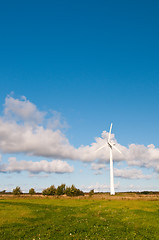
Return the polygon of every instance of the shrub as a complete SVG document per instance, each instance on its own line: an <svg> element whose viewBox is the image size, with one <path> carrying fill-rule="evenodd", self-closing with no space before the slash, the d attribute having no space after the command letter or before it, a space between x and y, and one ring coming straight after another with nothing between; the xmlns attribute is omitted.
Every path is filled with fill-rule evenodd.
<svg viewBox="0 0 159 240"><path fill-rule="evenodd" d="M50 187L43 190L42 193L44 195L55 195L56 193L56 189L54 185L50 186Z"/></svg>
<svg viewBox="0 0 159 240"><path fill-rule="evenodd" d="M66 190L66 185L65 184L61 184L61 185L57 187L56 194L59 195L64 195Z"/></svg>
<svg viewBox="0 0 159 240"><path fill-rule="evenodd" d="M31 188L29 191L29 194L34 195L36 193L34 189L35 188Z"/></svg>
<svg viewBox="0 0 159 240"><path fill-rule="evenodd" d="M0 193L1 194L5 194L6 192L6 190L2 190Z"/></svg>
<svg viewBox="0 0 159 240"><path fill-rule="evenodd" d="M89 196L95 195L94 194L94 189L92 189L91 191L90 189Z"/></svg>
<svg viewBox="0 0 159 240"><path fill-rule="evenodd" d="M13 188L13 193L14 195L18 195L22 194L22 192L20 188L20 187L17 186L14 190Z"/></svg>
<svg viewBox="0 0 159 240"><path fill-rule="evenodd" d="M66 195L69 196L77 196L84 195L83 190L82 192L79 188L78 190L73 184L71 187L67 187L66 190Z"/></svg>

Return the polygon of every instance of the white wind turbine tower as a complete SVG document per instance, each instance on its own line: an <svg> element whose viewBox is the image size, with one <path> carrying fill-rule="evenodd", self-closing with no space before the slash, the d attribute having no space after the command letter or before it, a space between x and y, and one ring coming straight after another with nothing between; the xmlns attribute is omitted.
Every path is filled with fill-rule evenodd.
<svg viewBox="0 0 159 240"><path fill-rule="evenodd" d="M113 156L112 151L113 147L115 149L120 153L122 152L116 147L115 148L115 143L111 142L110 137L111 139L112 122L110 128L110 129L107 141L107 144L104 145L95 151L98 151L103 148L107 146L108 145L110 149L110 193L111 195L115 195L114 185L114 181L113 166Z"/></svg>

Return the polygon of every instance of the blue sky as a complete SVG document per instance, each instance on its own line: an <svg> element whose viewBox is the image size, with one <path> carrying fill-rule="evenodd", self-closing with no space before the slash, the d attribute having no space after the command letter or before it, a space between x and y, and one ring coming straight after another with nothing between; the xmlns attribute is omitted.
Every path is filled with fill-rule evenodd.
<svg viewBox="0 0 159 240"><path fill-rule="evenodd" d="M109 156L106 149L96 156L93 155L96 148L105 140L106 134L102 135L103 131L109 131L110 122L113 122L113 133L123 153L120 157L114 152L114 162L116 191L149 190L158 190L159 168L159 113L158 109L159 95L159 30L159 18L158 14L159 4L155 1L45 1L29 1L25 2L17 1L7 1L7 3L1 3L0 14L0 114L1 125L0 136L0 150L1 158L0 189L12 189L19 184L24 192L33 186L37 191L53 184L58 185L62 183L69 185L73 183L84 190L94 188L101 191L109 191ZM30 131L30 141L24 135ZM36 136L35 132L40 131L40 126L44 130ZM43 165L52 162L46 170ZM44 143L38 142L39 135ZM21 147L20 135L24 143ZM36 174L33 168L40 169ZM42 146L42 150L36 146ZM151 144L155 146L146 147ZM59 167L58 172L55 166ZM45 134L49 130L49 135Z"/></svg>

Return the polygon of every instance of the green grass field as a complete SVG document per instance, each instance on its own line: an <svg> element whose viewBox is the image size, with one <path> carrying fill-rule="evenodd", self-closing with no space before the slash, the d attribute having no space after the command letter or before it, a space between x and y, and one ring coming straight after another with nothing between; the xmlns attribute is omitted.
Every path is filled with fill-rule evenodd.
<svg viewBox="0 0 159 240"><path fill-rule="evenodd" d="M96 239L94 240L103 239L123 239L121 240L128 239L132 240L135 239L159 239L159 201L155 200L144 200L142 199L138 200L114 199L82 198L78 199L70 198L54 198L14 197L12 198L4 197L0 199L0 239L2 240L9 239L7 240L20 239L35 240L39 239L43 240L48 239Z"/></svg>

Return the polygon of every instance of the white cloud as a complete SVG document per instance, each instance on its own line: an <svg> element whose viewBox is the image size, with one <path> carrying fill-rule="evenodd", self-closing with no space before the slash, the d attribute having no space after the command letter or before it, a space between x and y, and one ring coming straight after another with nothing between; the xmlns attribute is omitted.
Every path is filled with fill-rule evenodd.
<svg viewBox="0 0 159 240"><path fill-rule="evenodd" d="M60 130L53 131L50 129L45 129L41 126L20 125L16 124L18 123L5 121L1 118L0 121L0 150L5 153L18 153L22 152L30 155L50 157L57 158L61 155L61 158L69 158L71 152L73 148L74 149L69 143L67 139L62 133Z"/></svg>
<svg viewBox="0 0 159 240"><path fill-rule="evenodd" d="M116 177L130 179L149 179L153 176L149 175L144 175L141 170L137 169L133 168L135 169L126 168L124 169L120 169L114 168L114 176ZM106 165L102 163L92 163L91 165L91 169L94 170L95 170L95 175L97 175L102 174L101 169L106 168Z"/></svg>
<svg viewBox="0 0 159 240"><path fill-rule="evenodd" d="M123 160L127 161L128 165L135 166L143 167L147 168L151 168L155 171L159 173L159 148L154 148L156 147L152 144L147 146L147 147L143 145L139 145L131 144L128 149L125 150L125 155L123 159Z"/></svg>
<svg viewBox="0 0 159 240"><path fill-rule="evenodd" d="M16 122L6 121L2 118L0 118L0 150L5 153L25 153L29 155L48 157L54 158L78 160L89 162L99 159L101 161L109 161L109 151L108 147L97 152L94 151L105 143L106 139L102 137L107 133L104 131L101 138L96 138L96 142L92 143L92 145L88 146L81 146L78 148L74 148L69 142L65 135L59 130L54 130L46 128L46 130L43 126L35 125L37 126L25 125L20 125ZM114 156L117 161L121 161L123 159L115 153ZM122 145L120 148L123 149Z"/></svg>
<svg viewBox="0 0 159 240"><path fill-rule="evenodd" d="M0 171L3 172L16 172L27 171L30 173L36 174L41 172L50 173L70 173L74 171L74 168L67 163L67 162L59 160L54 160L50 162L45 160L42 160L38 162L28 161L23 160L19 161L17 161L15 157L10 157L8 160L9 163L7 164L2 164L4 165L0 167Z"/></svg>
<svg viewBox="0 0 159 240"><path fill-rule="evenodd" d="M114 176L117 177L129 179L150 179L151 177L151 175L144 175L141 170L135 169L127 169L129 168L121 169L116 169L115 167L114 172Z"/></svg>
<svg viewBox="0 0 159 240"><path fill-rule="evenodd" d="M93 189L94 189L95 192L105 192L110 191L110 187L109 185L96 183L97 184L93 184L88 186L85 186L83 185L79 188L86 192L88 192ZM120 185L119 181L116 185L115 183L114 186L116 190L119 189Z"/></svg>
<svg viewBox="0 0 159 240"><path fill-rule="evenodd" d="M104 168L106 168L106 165L102 163L97 163L93 162L91 165L91 169L96 171L93 173L96 175L101 175L102 173L101 169L102 170Z"/></svg>
<svg viewBox="0 0 159 240"><path fill-rule="evenodd" d="M24 97L21 100L8 96L5 102L4 116L0 117L0 151L4 153L24 153L28 155L40 156L61 159L66 159L79 160L85 162L92 162L98 159L100 165L98 170L100 170L105 163L109 161L109 150L108 146L97 152L95 150L107 143L108 132L103 131L101 137L96 138L94 142L91 145L83 146L76 148L70 144L67 138L57 127L61 128L64 126L60 122L60 116L55 113L55 118L47 119L49 128L39 124L44 120L46 113L39 111L35 105L30 102ZM154 171L159 173L159 148L155 148L152 144L147 146L131 144L128 148L117 143L117 142L113 133L111 137L116 144L118 148L123 154L119 154L114 148L113 153L114 161L121 162L126 161L129 166L135 166L148 168L152 168ZM98 168L95 162L92 168ZM23 120L24 124L19 123L19 119Z"/></svg>
<svg viewBox="0 0 159 240"><path fill-rule="evenodd" d="M32 103L23 96L21 99L22 100L16 99L14 98L9 95L8 95L5 100L5 102L4 107L5 105L4 113L5 117L11 119L9 118L14 118L17 120L21 120L27 122L33 122L37 123L37 124L42 122L46 113L38 111L38 110L35 104Z"/></svg>
<svg viewBox="0 0 159 240"><path fill-rule="evenodd" d="M91 169L94 170L100 170L106 167L106 165L102 163L95 163L95 162L91 164Z"/></svg>
<svg viewBox="0 0 159 240"><path fill-rule="evenodd" d="M47 120L47 127L54 130L57 129L67 128L69 127L66 121L62 119L61 115L62 114L56 111L51 111L52 116Z"/></svg>
<svg viewBox="0 0 159 240"><path fill-rule="evenodd" d="M128 188L130 191L135 191L139 192L146 191L159 191L159 188L155 186L152 185L154 184L149 185L149 184L144 185L146 184L142 185L141 184L137 184L133 185L135 184L130 184Z"/></svg>
<svg viewBox="0 0 159 240"><path fill-rule="evenodd" d="M49 176L49 174L40 174L40 175L36 173L30 173L29 176L30 177L43 178L48 178Z"/></svg>

